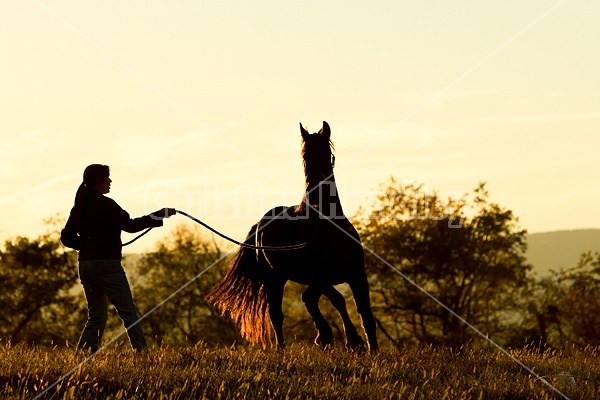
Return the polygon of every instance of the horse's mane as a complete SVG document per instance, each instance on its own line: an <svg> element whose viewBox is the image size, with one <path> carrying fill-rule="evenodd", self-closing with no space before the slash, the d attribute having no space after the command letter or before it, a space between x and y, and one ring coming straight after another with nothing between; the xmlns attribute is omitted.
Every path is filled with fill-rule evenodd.
<svg viewBox="0 0 600 400"><path fill-rule="evenodd" d="M304 156L306 155L306 141L302 136L301 141L301 156L304 160ZM331 155L335 151L335 147L333 142L330 138L328 141Z"/></svg>

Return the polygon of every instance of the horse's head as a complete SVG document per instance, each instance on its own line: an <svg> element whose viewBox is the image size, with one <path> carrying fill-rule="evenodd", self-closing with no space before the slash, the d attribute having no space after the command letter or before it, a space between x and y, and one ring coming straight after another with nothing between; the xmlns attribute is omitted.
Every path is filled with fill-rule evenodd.
<svg viewBox="0 0 600 400"><path fill-rule="evenodd" d="M302 139L302 155L306 180L308 186L315 186L321 181L333 179L333 170L335 159L332 151L333 145L330 138L331 134L330 128L327 122L323 121L323 127L318 133L311 134L300 124Z"/></svg>
<svg viewBox="0 0 600 400"><path fill-rule="evenodd" d="M323 198L323 193L328 193L332 191L317 189L317 186L324 186L333 185L333 169L335 162L335 157L333 154L333 144L331 141L331 130L327 122L323 121L323 127L319 132L311 134L300 124L300 131L302 134L302 158L304 165L304 175L306 179L306 199L309 204L316 206L327 200Z"/></svg>

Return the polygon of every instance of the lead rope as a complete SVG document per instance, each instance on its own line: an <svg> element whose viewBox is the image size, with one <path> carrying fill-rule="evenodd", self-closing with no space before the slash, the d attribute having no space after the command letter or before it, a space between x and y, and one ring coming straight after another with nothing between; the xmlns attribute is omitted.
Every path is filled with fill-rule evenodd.
<svg viewBox="0 0 600 400"><path fill-rule="evenodd" d="M297 244L292 245L274 246L259 246L253 245L246 243L240 242L223 234L202 221L187 213L180 210L174 210L179 214L183 215L213 232L226 240L245 248L257 250L264 250L283 251L294 250L298 249L303 248L308 244L308 241ZM147 229L139 235L133 239L123 244L122 246L126 246L134 242L149 232L153 227Z"/></svg>

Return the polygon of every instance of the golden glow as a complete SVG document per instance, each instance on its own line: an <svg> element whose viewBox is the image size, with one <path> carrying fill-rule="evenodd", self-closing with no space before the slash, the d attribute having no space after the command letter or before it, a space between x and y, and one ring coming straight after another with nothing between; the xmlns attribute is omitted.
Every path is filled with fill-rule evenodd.
<svg viewBox="0 0 600 400"><path fill-rule="evenodd" d="M72 0L6 1L0 3L0 204L4 212L0 221L0 238L43 233L42 220L59 212L68 213L84 167L94 162L111 165L113 183L110 195L135 217L165 206L180 208L241 239L251 224L273 205L298 203L303 190L298 121L314 132L327 119L337 151L336 177L346 213L352 215L359 205L370 202L379 183L392 174L400 180L425 182L430 189L462 194L486 180L493 200L514 211L525 229L536 231L600 226L596 204L600 203L598 150L600 146L600 53L597 49L599 3L593 0L550 4L546 1L460 2L306 2L295 4L232 1L227 3L110 1L94 4Z"/></svg>

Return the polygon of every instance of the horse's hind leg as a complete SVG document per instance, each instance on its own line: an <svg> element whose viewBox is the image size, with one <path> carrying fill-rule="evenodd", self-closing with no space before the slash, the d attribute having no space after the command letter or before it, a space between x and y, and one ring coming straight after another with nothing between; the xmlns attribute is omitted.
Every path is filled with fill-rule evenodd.
<svg viewBox="0 0 600 400"><path fill-rule="evenodd" d="M323 293L330 301L339 313L342 319L344 327L346 339L346 348L352 350L357 350L364 349L364 342L360 336L351 320L347 310L347 305L344 296L332 286L323 289Z"/></svg>
<svg viewBox="0 0 600 400"><path fill-rule="evenodd" d="M276 337L276 344L279 349L285 348L285 342L283 332L283 321L284 317L282 309L283 293L284 293L285 281L271 280L265 286L267 293L267 304L269 315L273 329L274 329Z"/></svg>
<svg viewBox="0 0 600 400"><path fill-rule="evenodd" d="M373 351L378 350L378 346L376 334L376 324L375 319L372 313L370 302L368 281L366 276L363 272L356 280L349 282L355 301L357 308L357 310L361 317L363 326L368 340L370 350Z"/></svg>
<svg viewBox="0 0 600 400"><path fill-rule="evenodd" d="M319 347L328 348L333 342L333 331L323 316L318 307L319 300L323 292L321 287L313 286L309 286L302 295L302 299L313 321L318 332L318 336L316 337L315 342Z"/></svg>

